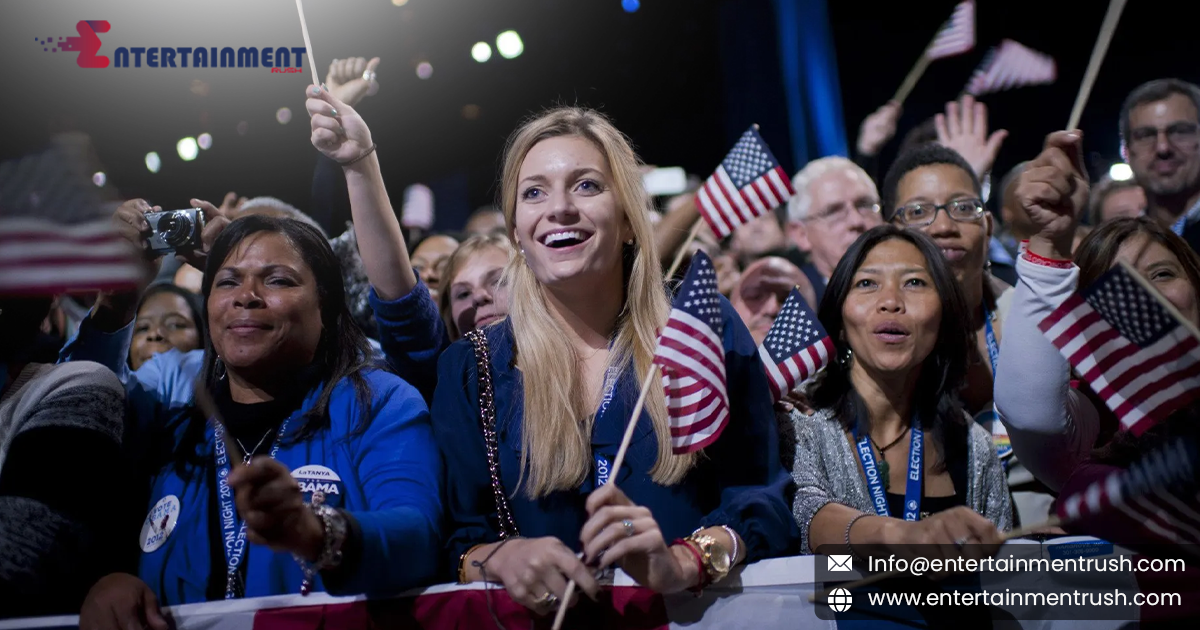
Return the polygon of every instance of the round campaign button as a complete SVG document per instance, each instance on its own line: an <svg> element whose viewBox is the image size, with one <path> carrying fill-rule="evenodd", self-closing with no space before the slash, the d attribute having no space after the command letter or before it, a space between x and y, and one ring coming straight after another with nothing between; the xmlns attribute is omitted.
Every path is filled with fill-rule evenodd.
<svg viewBox="0 0 1200 630"><path fill-rule="evenodd" d="M339 475L330 468L320 465L306 465L292 471L292 475L299 483L301 491L306 494L309 501L318 493L323 497L323 502L332 507L340 507L343 501L344 485Z"/></svg>
<svg viewBox="0 0 1200 630"><path fill-rule="evenodd" d="M143 553L150 553L160 548L166 541L176 526L180 510L180 502L177 496L169 495L159 500L151 509L144 521L139 540Z"/></svg>

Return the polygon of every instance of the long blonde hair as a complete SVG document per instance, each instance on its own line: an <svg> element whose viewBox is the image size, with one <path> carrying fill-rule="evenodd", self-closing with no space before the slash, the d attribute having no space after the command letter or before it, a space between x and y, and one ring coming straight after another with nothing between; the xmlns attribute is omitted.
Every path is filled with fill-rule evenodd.
<svg viewBox="0 0 1200 630"><path fill-rule="evenodd" d="M494 249L503 253L511 259L514 251L509 239L499 234L479 234L471 237L464 241L442 262L441 275L443 282L443 288L439 293L439 309L451 341L455 341L462 337L462 333L453 318L451 304L451 287L457 274L473 255L487 249Z"/></svg>
<svg viewBox="0 0 1200 630"><path fill-rule="evenodd" d="M522 254L511 259L505 273L510 289L510 315L524 387L521 469L522 487L531 499L581 486L594 465L591 450L592 415L580 368L583 359L573 350L563 353L564 325L549 311L545 287L537 280ZM527 154L537 143L553 137L572 136L588 140L605 156L612 174L612 188L634 234L634 245L625 245L624 272L625 304L617 322L608 365L628 369L631 358L638 382L652 365L658 330L665 322L670 310L649 218L650 202L641 182L640 162L627 138L602 114L588 109L566 107L553 109L525 123L510 136L506 147L501 186L501 205L510 239L515 239L514 222L520 169ZM652 387L645 406L652 420L658 443L658 457L650 476L657 484L672 485L680 482L695 463L696 454L673 456L665 400L661 387Z"/></svg>

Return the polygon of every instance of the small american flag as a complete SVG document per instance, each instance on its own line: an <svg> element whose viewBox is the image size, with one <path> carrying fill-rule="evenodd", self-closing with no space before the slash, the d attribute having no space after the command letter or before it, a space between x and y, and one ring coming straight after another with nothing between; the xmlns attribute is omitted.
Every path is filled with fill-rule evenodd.
<svg viewBox="0 0 1200 630"><path fill-rule="evenodd" d="M933 60L949 57L965 53L973 49L975 42L975 6L973 0L967 0L956 5L951 17L944 23L926 50L925 54L928 59Z"/></svg>
<svg viewBox="0 0 1200 630"><path fill-rule="evenodd" d="M990 49L963 91L974 96L979 96L1018 87L1047 84L1053 83L1056 79L1056 64L1053 58L1048 55L1035 51L1012 40L1005 39L999 46Z"/></svg>
<svg viewBox="0 0 1200 630"><path fill-rule="evenodd" d="M116 290L134 287L144 272L132 247L115 229L110 218L114 209L106 207L99 190L92 180L93 165L88 158L89 146L75 136L56 138L55 145L43 152L0 164L0 294L41 295L75 291Z"/></svg>
<svg viewBox="0 0 1200 630"><path fill-rule="evenodd" d="M745 132L713 174L697 192L696 203L708 225L718 238L726 237L739 227L783 204L793 195L790 180L754 126Z"/></svg>
<svg viewBox="0 0 1200 630"><path fill-rule="evenodd" d="M1191 402L1200 392L1200 341L1159 302L1160 298L1141 285L1122 264L1108 271L1089 287L1072 295L1040 324L1041 330L1113 411L1124 427L1137 435L1178 408Z"/></svg>
<svg viewBox="0 0 1200 630"><path fill-rule="evenodd" d="M759 349L759 353L765 369L774 401L778 401L825 366L834 350L833 343L819 321L808 307L798 290L793 288Z"/></svg>
<svg viewBox="0 0 1200 630"><path fill-rule="evenodd" d="M702 252L696 252L675 298L671 313L659 338L654 360L662 369L662 380L666 397L671 428L673 453L680 454L702 449L715 441L725 426L729 417L724 351L722 306L714 267L711 260Z"/></svg>
<svg viewBox="0 0 1200 630"><path fill-rule="evenodd" d="M1198 544L1200 539L1200 497L1197 493L1198 465L1195 439L1178 438L1163 447L1149 453L1125 470L1116 472L1075 494L1064 497L1058 502L1058 515L1066 522L1078 522L1088 520L1118 511L1140 524L1146 537L1160 542Z"/></svg>

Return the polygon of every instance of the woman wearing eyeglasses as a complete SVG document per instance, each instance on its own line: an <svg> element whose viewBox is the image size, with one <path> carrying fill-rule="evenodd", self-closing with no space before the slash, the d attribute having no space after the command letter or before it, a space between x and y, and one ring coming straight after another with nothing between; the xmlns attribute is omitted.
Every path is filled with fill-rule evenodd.
<svg viewBox="0 0 1200 630"><path fill-rule="evenodd" d="M887 172L883 187L886 217L894 224L923 232L934 240L946 258L961 287L970 311L975 338L969 354L963 388L960 392L963 408L986 428L992 430L997 452L1009 470L1009 483L1014 492L1014 504L1021 522L1042 521L1049 508L1049 498L1024 469L1014 467L1007 435L995 417L993 402L993 378L998 361L1002 323L1011 301L1013 288L990 274L988 250L994 227L993 216L984 206L980 181L971 165L956 151L937 143L918 147L901 155Z"/></svg>

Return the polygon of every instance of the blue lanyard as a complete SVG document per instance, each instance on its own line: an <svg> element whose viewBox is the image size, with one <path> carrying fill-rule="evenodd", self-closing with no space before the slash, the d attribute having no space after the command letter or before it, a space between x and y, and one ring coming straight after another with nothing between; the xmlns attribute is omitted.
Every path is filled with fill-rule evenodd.
<svg viewBox="0 0 1200 630"><path fill-rule="evenodd" d="M604 381L604 393L593 421L593 426L597 426L602 422L614 396L617 384L620 378L620 370L615 366L610 366L606 369ZM611 470L611 464L607 457L598 451L594 451L595 465L595 479L597 489L607 483L609 476L615 472ZM636 422L638 419L630 419L630 422Z"/></svg>
<svg viewBox="0 0 1200 630"><path fill-rule="evenodd" d="M903 518L907 521L919 521L922 490L923 466L923 434L918 417L914 415L911 424L911 430L909 454L909 464L907 474ZM868 436L858 437L856 428L854 435L856 442L856 449L867 481L870 498L879 516L890 517L886 496L871 444Z"/></svg>
<svg viewBox="0 0 1200 630"><path fill-rule="evenodd" d="M239 598L235 587L237 572L246 555L246 524L238 517L234 499L234 495L227 480L231 467L229 463L224 441L224 427L218 422L212 422L215 445L215 455L218 478L218 492L220 508L219 517L225 551L227 575L225 595L226 600ZM288 423L286 419L281 425L270 453L271 459L275 459Z"/></svg>
<svg viewBox="0 0 1200 630"><path fill-rule="evenodd" d="M985 339L990 362L992 367L993 379L996 377L999 357L999 349L992 323L992 313L985 306L984 310L985 326Z"/></svg>

